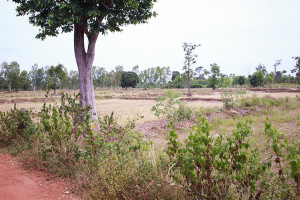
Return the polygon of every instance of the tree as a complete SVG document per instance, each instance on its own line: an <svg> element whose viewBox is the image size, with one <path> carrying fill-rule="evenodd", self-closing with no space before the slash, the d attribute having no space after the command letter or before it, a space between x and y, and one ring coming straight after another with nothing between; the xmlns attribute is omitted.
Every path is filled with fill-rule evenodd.
<svg viewBox="0 0 300 200"><path fill-rule="evenodd" d="M43 85L44 83L45 85L45 72L43 67L41 68L40 69L36 63L33 67L32 65L31 71L29 73L29 79L31 82L33 90L38 90L42 89Z"/></svg>
<svg viewBox="0 0 300 200"><path fill-rule="evenodd" d="M256 71L259 72L257 71L262 71L265 76L267 72L267 71L265 66L261 64L259 64L257 68L256 66Z"/></svg>
<svg viewBox="0 0 300 200"><path fill-rule="evenodd" d="M190 89L190 83L191 69L191 65L196 63L196 59L197 55L195 54L193 54L193 52L195 49L195 48L200 46L200 44L198 44L184 43L182 46L184 50L185 54L185 58L183 70L185 70L187 73L188 78L187 81L188 88L188 92L187 96L191 96Z"/></svg>
<svg viewBox="0 0 300 200"><path fill-rule="evenodd" d="M53 85L54 91L54 95L56 95L56 90L58 82L63 80L66 75L67 75L67 71L66 70L62 64L60 64L56 66L51 66L46 72L48 75L50 80L49 80Z"/></svg>
<svg viewBox="0 0 300 200"><path fill-rule="evenodd" d="M114 88L117 88L120 84L121 86L121 77L124 70L123 66L117 66L115 67L114 80Z"/></svg>
<svg viewBox="0 0 300 200"><path fill-rule="evenodd" d="M235 78L234 76L233 83L234 85L238 85L236 84L241 85L245 85L246 83L246 77L244 76L236 76Z"/></svg>
<svg viewBox="0 0 300 200"><path fill-rule="evenodd" d="M126 88L126 91L128 87L132 87L135 88L139 81L139 79L138 75L134 72L123 72L121 76L121 84L122 88Z"/></svg>
<svg viewBox="0 0 300 200"><path fill-rule="evenodd" d="M279 66L280 65L282 60L276 60L275 64L273 65L274 69L274 74L273 87L273 89L276 81L277 70L277 66Z"/></svg>
<svg viewBox="0 0 300 200"><path fill-rule="evenodd" d="M22 89L25 90L29 90L30 86L28 76L28 72L25 70L23 70L18 77L17 81L16 90Z"/></svg>
<svg viewBox="0 0 300 200"><path fill-rule="evenodd" d="M135 65L132 69L132 72L135 72L138 76L140 74L139 67L137 64L136 67Z"/></svg>
<svg viewBox="0 0 300 200"><path fill-rule="evenodd" d="M173 71L172 74L171 80L174 81L178 75L179 76L180 76L180 72L178 71Z"/></svg>
<svg viewBox="0 0 300 200"><path fill-rule="evenodd" d="M272 71L270 74L269 72L266 76L265 81L266 83L271 85L273 83L274 79L274 74Z"/></svg>
<svg viewBox="0 0 300 200"><path fill-rule="evenodd" d="M220 67L215 63L210 65L211 66L211 70L210 71L211 77L208 79L210 80L209 83L209 87L213 88L214 89L215 89L218 83L218 78L219 78L221 74L220 73Z"/></svg>
<svg viewBox="0 0 300 200"><path fill-rule="evenodd" d="M253 87L264 86L264 76L262 71L257 71L259 72L255 72L250 78L250 85Z"/></svg>
<svg viewBox="0 0 300 200"><path fill-rule="evenodd" d="M49 1L33 0L19 1L21 0L11 0L18 4L17 9L17 14L20 16L29 15L29 22L36 26L40 26L40 31L36 37L43 40L48 36L57 36L60 32L65 33L74 31L74 48L75 56L78 68L80 84L81 102L82 107L89 105L92 107L93 118L97 120L94 89L92 73L92 69L95 53L95 48L98 37L100 33L105 34L109 31L111 32L122 31L123 26L131 24L146 23L149 18L156 16L156 12L152 11L154 3L158 0L124 0L120 1L110 0L97 0L91 1L75 0L69 1L53 0ZM88 43L86 51L84 36L87 36Z"/></svg>
<svg viewBox="0 0 300 200"><path fill-rule="evenodd" d="M70 86L68 86L72 89L78 89L79 87L79 78L78 71L71 70L69 73L70 81Z"/></svg>
<svg viewBox="0 0 300 200"><path fill-rule="evenodd" d="M8 88L11 93L13 87L14 88L17 90L18 84L18 77L20 73L20 68L19 64L15 61L8 64L7 62L3 62L1 66L2 66L1 71L3 75L3 77L7 84Z"/></svg>
<svg viewBox="0 0 300 200"><path fill-rule="evenodd" d="M197 66L195 70L197 78L202 79L204 78L202 73L201 72L203 68L204 67L200 66L198 68Z"/></svg>
<svg viewBox="0 0 300 200"><path fill-rule="evenodd" d="M296 63L294 67L291 71L291 73L296 73L296 78L299 85L300 83L300 57L294 57L292 58L296 60Z"/></svg>

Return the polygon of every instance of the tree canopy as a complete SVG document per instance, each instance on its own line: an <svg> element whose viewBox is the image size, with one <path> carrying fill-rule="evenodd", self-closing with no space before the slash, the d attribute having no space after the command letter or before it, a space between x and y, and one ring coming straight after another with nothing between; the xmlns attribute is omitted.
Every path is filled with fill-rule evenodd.
<svg viewBox="0 0 300 200"><path fill-rule="evenodd" d="M121 84L122 88L126 88L131 87L135 88L139 81L138 75L134 72L123 72L121 78Z"/></svg>
<svg viewBox="0 0 300 200"><path fill-rule="evenodd" d="M40 26L40 31L36 37L44 40L48 36L56 36L60 33L65 33L73 31L75 24L82 26L84 26L85 32L88 35L101 32L100 33L105 34L109 31L113 32L117 31L121 31L123 26L130 24L146 23L146 20L157 14L152 10L153 4L158 0L71 0L73 1L57 0L11 0L18 4L17 9L18 16L29 15L29 22L35 26Z"/></svg>

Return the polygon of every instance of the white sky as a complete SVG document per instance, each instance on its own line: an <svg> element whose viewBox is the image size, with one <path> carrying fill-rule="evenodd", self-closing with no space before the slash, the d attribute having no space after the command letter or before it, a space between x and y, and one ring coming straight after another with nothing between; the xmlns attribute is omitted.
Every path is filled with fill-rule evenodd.
<svg viewBox="0 0 300 200"><path fill-rule="evenodd" d="M193 67L202 66L208 69L210 64L217 63L221 68L221 72L228 74L232 73L248 75L254 71L256 66L260 63L264 64L269 72L277 59L283 59L282 64L277 70L291 70L296 63L291 57L300 56L300 0L164 0L157 0L154 10L158 13L157 17L150 20L148 24L125 27L123 32L117 33L110 33L105 36L100 36L98 40L94 65L104 67L109 71L118 65L124 66L125 70L131 70L133 66L139 65L141 69L158 66L170 66L172 71L181 71L184 60L184 53L182 47L182 42L189 42L202 44L196 51L198 55L197 63ZM63 34L53 38L47 38L44 42L34 38L38 31L38 27L34 27L28 23L28 17L16 17L15 4L2 0L0 4L0 62L7 61L7 62L16 61L20 63L22 69L30 70L32 65L36 63L41 67L62 63L69 70L77 70L73 48L73 34Z"/></svg>

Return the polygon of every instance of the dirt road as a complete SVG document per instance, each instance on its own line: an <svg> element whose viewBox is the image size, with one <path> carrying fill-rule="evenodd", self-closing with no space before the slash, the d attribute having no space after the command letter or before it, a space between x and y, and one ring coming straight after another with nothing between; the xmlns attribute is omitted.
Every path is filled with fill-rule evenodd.
<svg viewBox="0 0 300 200"><path fill-rule="evenodd" d="M25 170L21 168L15 158L7 154L0 154L0 200L60 200L79 200L71 195L68 189L70 185L62 180L50 178L51 176L45 172L30 170Z"/></svg>

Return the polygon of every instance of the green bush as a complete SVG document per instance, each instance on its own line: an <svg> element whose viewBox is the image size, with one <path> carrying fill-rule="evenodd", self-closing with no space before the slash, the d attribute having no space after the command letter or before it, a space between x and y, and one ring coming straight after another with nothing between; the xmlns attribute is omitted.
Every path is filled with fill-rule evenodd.
<svg viewBox="0 0 300 200"><path fill-rule="evenodd" d="M236 91L234 92L225 92L221 93L221 99L223 103L223 107L226 109L231 109L235 107L239 102L241 97L242 97L242 95L246 94L246 91Z"/></svg>
<svg viewBox="0 0 300 200"><path fill-rule="evenodd" d="M155 116L159 117L162 116L167 119L174 121L180 121L189 120L192 116L192 110L184 103L179 100L180 94L172 90L167 90L166 89L165 94L166 97L162 96L158 96L157 101L156 99L157 104L156 105L152 107L152 111L154 111Z"/></svg>
<svg viewBox="0 0 300 200"><path fill-rule="evenodd" d="M203 85L199 84L193 84L192 83L191 88L203 88Z"/></svg>
<svg viewBox="0 0 300 200"><path fill-rule="evenodd" d="M271 146L276 156L274 164L271 156L267 159L263 159L257 148L251 148L252 145L247 138L252 133L251 122L239 122L236 129L229 136L219 135L213 136L210 132L210 126L203 116L190 133L184 144L180 142L174 128L171 130L168 145L166 152L170 160L170 169L172 177L176 183L182 185L182 188L186 188L186 192L193 199L259 199L283 199L296 197L299 191L299 167L300 163L299 150L296 144L291 145L286 142L282 143L278 140L277 131L268 123L266 123L266 134L271 140ZM273 171L277 169L277 165L284 158L290 163L290 168L283 168L280 164L278 173L274 175ZM292 179L288 179L284 174L289 174ZM282 152L284 148L288 153ZM281 183L276 181L281 179ZM294 182L291 182L293 178Z"/></svg>
<svg viewBox="0 0 300 200"><path fill-rule="evenodd" d="M12 108L9 112L3 113L5 112L0 112L0 142L4 143L9 144L13 142L13 140L22 140L29 137L31 135L35 132L35 126L32 120L31 113L31 111L23 109L17 109L15 104L13 110Z"/></svg>

